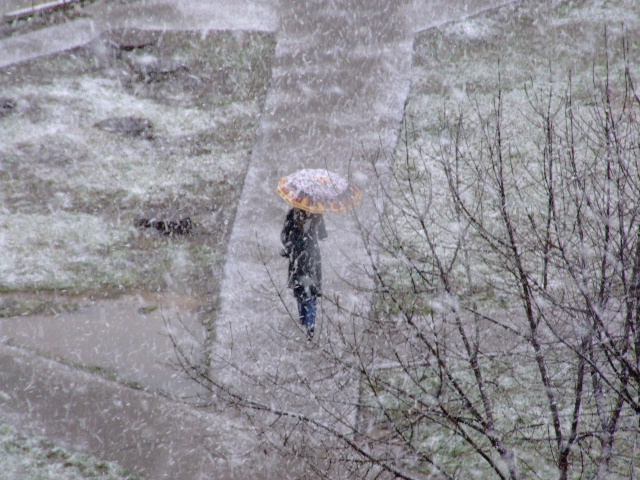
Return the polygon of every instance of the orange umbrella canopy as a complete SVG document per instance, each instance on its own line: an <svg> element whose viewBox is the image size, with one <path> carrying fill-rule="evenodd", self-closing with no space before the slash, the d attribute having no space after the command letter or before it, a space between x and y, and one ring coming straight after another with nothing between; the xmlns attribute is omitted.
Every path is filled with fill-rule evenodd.
<svg viewBox="0 0 640 480"><path fill-rule="evenodd" d="M360 203L361 191L356 187L352 185L341 175L322 169L303 169L281 179L277 188L277 192L289 205L315 214L338 213L343 213L355 207Z"/></svg>

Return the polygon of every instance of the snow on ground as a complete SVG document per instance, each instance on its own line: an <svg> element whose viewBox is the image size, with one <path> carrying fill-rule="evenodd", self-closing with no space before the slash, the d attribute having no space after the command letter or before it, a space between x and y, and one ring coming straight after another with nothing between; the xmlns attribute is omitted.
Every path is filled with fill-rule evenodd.
<svg viewBox="0 0 640 480"><path fill-rule="evenodd" d="M571 78L574 112L587 118L594 101L594 93L603 85L608 54L614 109L625 85L622 77L625 67L622 45L625 37L629 47L628 63L637 87L640 81L640 4L631 0L583 2L558 1L552 2L523 1L468 19L423 32L416 37L412 88L406 109L406 144L401 142L396 153L396 172L400 181L395 191L398 198L407 193L410 179L414 188L423 188L414 198L425 201L423 206L411 205L416 216L401 226L403 245L408 251L427 252L424 258L431 258L422 238L418 236L420 221L426 223L431 238L445 264L460 252L453 249L459 233L439 155L454 159L452 130L445 129L445 117L452 124L461 115L471 131L493 115L500 89L504 117L502 139L509 145L510 172L520 187L521 198L506 197L510 209L522 208L519 220L526 221L527 208L536 209L535 185L525 183L541 176L537 170L545 143L533 106L546 107L549 91L555 95L551 110L558 106ZM485 370L506 393L494 396L501 421L522 425L534 424L526 416L537 411L537 400L545 395L542 391L535 392L535 382L526 380L535 368L518 357L516 374L501 375L498 368ZM492 476L480 463L474 465L467 451L434 422L418 434L430 459L445 465L459 467L458 476L484 478ZM513 301L503 280L493 273L491 253L471 248L470 271L454 271L448 276L451 283L466 275L488 290L477 294L480 309L505 308ZM523 446L517 448L524 469L531 468L535 475L550 476L555 467L545 455ZM634 457L638 434L634 413L626 410L620 423L631 428L618 436L616 449L624 456ZM468 143L462 142L461 151L480 163L488 158L488 142L480 143L480 133ZM402 276L402 257L391 262L390 279L401 288L410 275ZM561 361L549 371L559 383L568 378L567 365ZM638 467L632 462L620 461L618 478L626 478ZM582 137L575 142L579 161L592 155ZM569 395L560 395L559 405L565 418L570 418ZM584 401L584 425L588 425L595 410L594 403ZM442 308L443 294L436 293L432 301L424 301L430 310ZM478 214L486 227L492 223L490 207ZM465 194L473 195L474 180L470 179ZM509 375L521 382L520 387L508 384ZM585 472L594 466L591 462L584 462ZM562 109L557 123L565 121ZM460 161L460 171L465 173L464 161ZM559 360L566 353L558 347ZM488 341L483 350L483 355L490 349ZM447 310L459 305L446 304ZM405 163L407 157L416 161Z"/></svg>
<svg viewBox="0 0 640 480"><path fill-rule="evenodd" d="M270 34L235 32L126 32L130 37L142 39L140 48L118 49L121 32L115 32L87 46L0 70L0 100L4 108L0 113L0 295L0 315L14 317L37 314L58 315L85 308L97 297L151 291L172 299L171 293L184 294L189 310L214 303L226 239L265 95L275 41ZM134 478L105 464L64 452L37 439L25 439L1 426L0 460L9 478ZM189 235L164 235L153 228L136 229L136 220L155 216L162 218L191 218L195 226ZM141 119L143 129L99 127L101 122L131 117ZM165 338L153 332L150 340Z"/></svg>
<svg viewBox="0 0 640 480"><path fill-rule="evenodd" d="M525 83L533 81L537 86L547 87L550 83L559 88L565 85L570 71L574 74L574 87L583 89L590 86L592 64L603 57L605 25L609 36L609 49L613 56L612 66L621 64L620 39L623 30L627 31L632 50L630 58L637 68L638 30L640 26L640 11L637 2L622 0L611 2L607 1L587 2L578 6L571 2L519 2L482 15L427 31L417 37L416 42L414 78L409 111L410 118L435 124L439 118L432 113L441 111L445 103L453 110L460 105L471 107L471 103L495 92L499 82L506 94L512 94L515 101L526 104Z"/></svg>
<svg viewBox="0 0 640 480"><path fill-rule="evenodd" d="M132 472L127 472L113 463L101 461L89 455L73 453L67 451L42 438L34 437L28 438L18 433L13 428L0 424L0 480L80 480L84 479L107 480L135 480L143 478Z"/></svg>
<svg viewBox="0 0 640 480"><path fill-rule="evenodd" d="M13 100L15 107L0 119L0 137L7 140L0 145L0 176L3 182L0 198L0 290L50 290L95 291L104 288L164 288L163 272L172 270L168 262L177 249L183 251L182 258L201 273L221 259L219 253L245 169L266 88L273 41L267 34L168 34L154 37L155 44L132 52L116 51L103 38L84 48L0 71L4 87L1 96ZM133 227L137 218L164 213L179 218L190 217L196 224L195 235L189 239L169 238ZM111 118L136 117L152 125L143 132L110 131L95 125Z"/></svg>
<svg viewBox="0 0 640 480"><path fill-rule="evenodd" d="M416 37L412 89L406 110L408 149L414 159L425 155L436 157L453 143L452 133L443 126L461 116L471 125L477 125L494 110L497 92L501 91L504 137L510 139L513 154L520 157L523 169L536 168L528 159L539 154L543 139L534 132L534 104L548 97L550 91L555 98L552 109L567 90L570 77L575 105L585 108L592 103L594 82L601 85L604 79L605 51L609 50L609 66L614 75L610 88L621 88L620 75L624 70L625 60L622 54L622 38L626 35L628 40L630 69L636 79L640 79L640 5L636 2L621 0L590 2L578 5L573 2L518 2L478 16L423 32ZM428 161L426 167L436 183L444 180L442 173ZM405 145L401 145L398 154L402 159ZM605 29L609 46L605 46Z"/></svg>
<svg viewBox="0 0 640 480"><path fill-rule="evenodd" d="M1 96L17 100L15 111L0 118L0 138L11 139L0 147L0 292L69 289L81 292L122 287L167 288L166 273L202 272L220 260L220 246L232 215L229 209L241 183L265 91L273 39L269 36L213 34L206 36L186 34L165 39L164 48L114 55L103 43L0 71ZM577 84L590 81L590 65L602 49L605 22L613 42L617 42L624 22L632 48L639 48L640 8L634 0L583 2L524 2L420 34L416 41L413 87L406 114L418 133L410 148L416 149L448 142L437 126L445 104L453 111L469 106L469 98L487 106L497 84L499 70L507 102L523 108L528 104L522 86L530 80L543 88L564 86L569 68L583 76ZM165 237L133 228L133 221L147 209L182 209L189 206L204 235L214 235L215 242ZM0 461L10 469L62 468L45 461L53 447L40 451L36 440L26 440L0 426L2 450L12 459ZM149 119L154 127L149 137L117 134L97 129L94 124L107 118L134 115ZM185 64L187 68L153 78L140 65L153 65L159 58ZM64 474L45 473L46 478L73 478L68 467ZM202 60L193 55L205 50L212 54ZM622 60L614 54L614 65ZM631 59L640 58L634 50Z"/></svg>

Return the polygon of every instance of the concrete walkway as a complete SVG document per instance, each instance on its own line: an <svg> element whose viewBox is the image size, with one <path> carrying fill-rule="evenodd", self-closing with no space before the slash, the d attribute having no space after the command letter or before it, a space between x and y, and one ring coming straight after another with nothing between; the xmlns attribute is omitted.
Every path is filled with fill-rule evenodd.
<svg viewBox="0 0 640 480"><path fill-rule="evenodd" d="M326 168L350 177L365 193L363 203L357 213L359 222L367 222L367 212L374 208L371 193L378 181L373 175L372 162L382 172L396 146L410 86L413 39L416 26L429 23L429 11L433 23L472 13L466 2L425 2L376 0L339 2L328 0L309 2L304 0L280 0L281 21L272 76L258 139L246 178L230 241L212 355L212 376L239 395L273 409L300 414L340 431L351 431L356 421L355 403L360 375L347 366L359 364L348 344L359 341L362 320L349 312L368 311L370 280L361 271L369 261L353 215L325 215L329 239L322 243L324 286L316 337L309 343L295 318L296 304L286 286L287 261L280 257L280 232L288 207L274 192L280 178L301 168ZM473 2L475 10L483 5Z"/></svg>
<svg viewBox="0 0 640 480"><path fill-rule="evenodd" d="M358 375L345 371L327 376L329 365L318 350L329 344L342 351L344 362L351 353L342 348L340 337L346 333L360 330L357 319L338 314L327 299L321 303L317 337L310 343L293 317L286 312L297 310L291 294L285 287L287 263L279 254L281 247L279 235L288 207L274 192L280 178L301 168L326 168L346 176L353 172L353 180L367 193L371 176L369 159L377 157L386 159L394 148L408 91L413 34L406 22L408 2L380 0L360 2L315 1L312 9L304 0L282 0L281 5L281 22L271 82L258 141L255 146L230 241L213 352L212 374L239 394L272 408L300 413L334 428L344 429L356 422L353 401L357 394ZM366 307L370 300L353 286L370 282L359 274L357 266L366 263L366 253L351 215L325 216L329 238L323 244L324 296L330 300L338 299L347 312ZM365 194L361 211L370 208L370 198ZM284 305L278 293L284 294Z"/></svg>
<svg viewBox="0 0 640 480"><path fill-rule="evenodd" d="M98 458L116 462L125 468L144 473L148 479L193 480L249 478L266 479L278 477L277 471L261 471L253 467L258 464L247 451L235 449L238 444L249 444L255 441L255 430L242 419L229 412L204 412L166 398L141 392L15 348L2 346L0 350L0 410L3 420L24 433L47 437L72 450L93 454Z"/></svg>
<svg viewBox="0 0 640 480"><path fill-rule="evenodd" d="M236 392L277 409L295 410L326 423L355 422L355 412L349 401L355 392L355 377L346 371L341 378L320 378L321 347L338 343L340 335L360 327L323 301L318 338L311 345L286 311L295 305L284 287L286 262L279 255L279 233L287 207L274 193L278 178L302 167L325 167L351 176L366 191L372 180L369 160L375 158L383 159L394 149L409 89L413 35L416 30L461 17L502 2L490 1L369 0L365 1L289 0L267 2L231 0L179 2L140 0L134 16L129 8L96 6L90 18L0 42L0 67L84 44L106 29L127 27L207 30L219 28L278 30L276 56L259 135L255 145L232 232L221 295L221 307L212 349L212 376ZM263 417L247 420L225 409L206 412L103 380L15 348L0 346L0 413L22 430L43 434L70 446L145 473L151 478L296 478L296 471L285 470L277 453L259 440ZM326 295L348 309L366 307L368 299L352 286L364 280L353 267L366 258L351 216L346 215L326 218L330 238L323 245ZM344 399L342 411L324 411L317 402ZM279 291L285 295L284 306L277 297ZM371 200L365 196L363 212Z"/></svg>

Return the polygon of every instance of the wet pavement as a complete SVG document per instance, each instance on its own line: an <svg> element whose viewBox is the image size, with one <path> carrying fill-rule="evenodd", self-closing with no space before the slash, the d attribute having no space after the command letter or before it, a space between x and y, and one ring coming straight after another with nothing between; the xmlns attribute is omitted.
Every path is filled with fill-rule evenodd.
<svg viewBox="0 0 640 480"><path fill-rule="evenodd" d="M95 301L79 307L77 311L64 314L24 316L3 319L0 323L0 335L9 338L12 344L38 351L52 358L63 359L71 365L81 366L86 370L137 388L142 388L190 403L200 404L208 402L208 397L196 383L184 377L176 363L172 340L166 333L171 331L175 340L193 352L192 362L200 364L203 360L200 347L205 341L206 333L198 314L198 309L202 303L197 297L170 293L154 294L145 292L135 295L126 295L116 299Z"/></svg>
<svg viewBox="0 0 640 480"><path fill-rule="evenodd" d="M157 395L148 394L13 347L1 346L0 351L0 367L2 382L0 393L0 411L5 422L13 425L23 433L50 438L68 449L93 454L98 458L115 461L125 468L141 472L149 479L194 479L277 478L253 469L249 462L253 454L236 450L236 441L247 443L256 436L252 426L228 413L208 413Z"/></svg>
<svg viewBox="0 0 640 480"><path fill-rule="evenodd" d="M348 372L341 378L319 378L322 362L315 345L335 344L343 334L359 330L359 323L339 314L331 303L338 303L348 311L367 307L368 299L357 287L368 285L355 266L367 259L352 215L327 217L329 239L323 244L326 298L321 307L318 336L310 344L287 311L294 311L293 299L284 287L286 262L280 257L279 233L287 208L274 192L279 178L301 167L325 167L350 176L365 192L373 180L371 162L384 162L394 150L410 85L413 32L505 2L387 1L348 2L340 6L329 0L312 3L301 0L263 2L228 0L217 2L175 2L147 0L129 5L98 3L87 9L91 16L0 41L0 67L87 43L105 30L120 28L204 30L235 29L277 31L277 43L270 87L230 239L218 317L211 346L212 378L231 386L233 391L278 408L293 408L324 423L357 421L350 399L355 396L357 378ZM171 361L172 345L167 340L162 310L178 312L189 322L186 298L147 299L134 296L107 301L110 314L101 313L101 303L59 319L33 317L19 325L4 328L0 334L31 350L0 345L0 412L21 430L46 435L67 445L142 472L153 478L297 478L295 468L284 472L278 455L256 435L263 417L253 417L251 422L217 405L204 410L106 380L112 366L127 363L133 371L118 371L119 381L138 383L140 368L149 374L144 386L179 398L205 393L157 366ZM83 314L104 319L103 341L94 344L83 329ZM328 413L309 400L310 391L319 398L344 399L344 411ZM76 362L103 368L100 376L72 367ZM67 359L68 366L45 359L36 352ZM264 387L277 379L286 396ZM362 210L370 208L372 200L365 194ZM202 341L205 332L198 332L195 341ZM73 336L58 332L72 330Z"/></svg>

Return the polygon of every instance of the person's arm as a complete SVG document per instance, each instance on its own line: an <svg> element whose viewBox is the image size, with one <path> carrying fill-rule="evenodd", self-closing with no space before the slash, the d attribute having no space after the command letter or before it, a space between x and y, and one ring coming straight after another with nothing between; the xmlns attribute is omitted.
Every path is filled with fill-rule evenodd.
<svg viewBox="0 0 640 480"><path fill-rule="evenodd" d="M327 238L328 237L324 221L324 217L320 214L319 219L317 226L317 237L319 240L323 240Z"/></svg>
<svg viewBox="0 0 640 480"><path fill-rule="evenodd" d="M284 247L280 254L285 257L290 256L291 250L291 234L293 227L293 210L290 210L287 215L285 221L283 228L280 235L281 241Z"/></svg>

